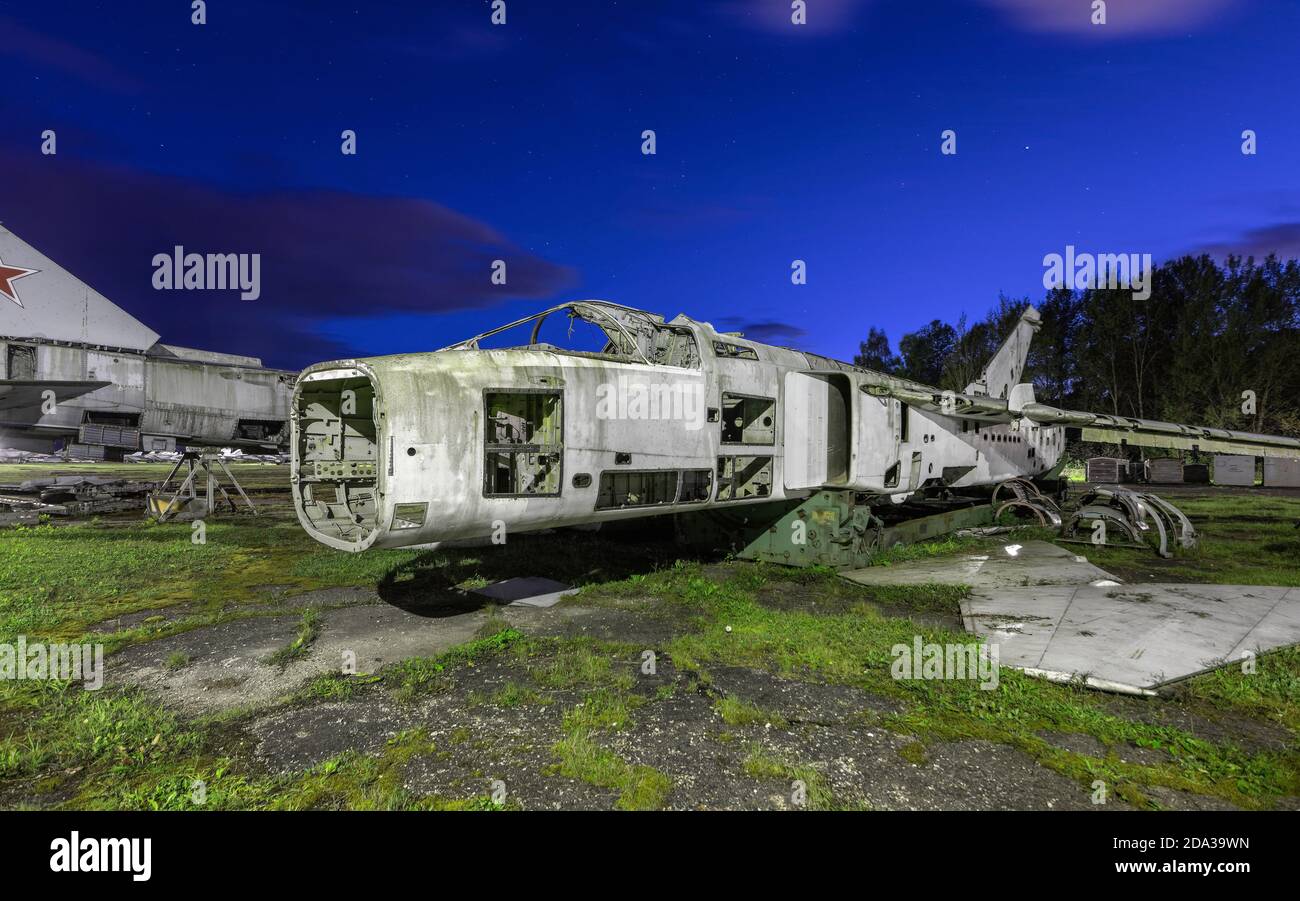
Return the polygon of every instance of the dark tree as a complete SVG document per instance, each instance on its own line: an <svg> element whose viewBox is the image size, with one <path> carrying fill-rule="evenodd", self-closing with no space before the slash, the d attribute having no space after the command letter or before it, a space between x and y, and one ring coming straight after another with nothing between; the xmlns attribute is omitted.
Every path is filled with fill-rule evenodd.
<svg viewBox="0 0 1300 901"><path fill-rule="evenodd" d="M1282 435L1300 434L1300 262L1269 257L1261 261L1231 257L1221 263L1206 255L1174 259L1154 268L1149 298L1136 298L1131 289L1054 290L1038 306L1043 321L1031 347L1026 374L1042 402L1069 408ZM1022 314L1025 302L1002 298L986 316L968 327L964 314L953 327L938 320L901 338L898 357L891 355L884 333L873 328L855 362L932 385L960 391L975 380Z"/></svg>
<svg viewBox="0 0 1300 901"><path fill-rule="evenodd" d="M951 326L937 319L921 329L904 335L899 344L902 365L899 373L905 377L929 385L938 386L943 376L944 362L957 344L957 331Z"/></svg>
<svg viewBox="0 0 1300 901"><path fill-rule="evenodd" d="M859 352L854 356L853 365L885 373L895 373L900 364L899 359L892 353L886 333L879 328L871 327L866 341L860 342Z"/></svg>

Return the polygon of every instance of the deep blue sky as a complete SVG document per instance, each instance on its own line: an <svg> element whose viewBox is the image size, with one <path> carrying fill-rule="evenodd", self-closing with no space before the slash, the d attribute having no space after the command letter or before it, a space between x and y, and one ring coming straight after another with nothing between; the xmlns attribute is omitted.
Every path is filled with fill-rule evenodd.
<svg viewBox="0 0 1300 901"><path fill-rule="evenodd" d="M377 353L435 348L554 301L595 296L747 330L752 335L849 359L872 324L897 337L935 317L980 316L1002 293L1042 297L1042 256L1071 244L1097 252L1150 252L1158 259L1194 250L1300 253L1300 4L1291 0L1109 0L1106 26L1089 25L1090 0L808 0L809 26L789 25L789 0L507 2L508 24L491 26L489 2L334 3L327 0L209 0L207 25L190 25L189 1L0 3L0 220L176 343L262 355L268 363L295 366L352 352ZM201 252L259 252L264 257L261 299L151 290L151 257L177 243ZM509 285L492 287L487 266L497 256L508 260ZM358 132L357 156L338 152L343 128ZM57 131L58 155L40 155L40 132ZM808 285L790 284L791 260L807 261ZM957 156L940 155L942 130L957 131ZM658 155L641 155L641 131L657 131ZM1259 154L1243 156L1240 133L1258 131Z"/></svg>

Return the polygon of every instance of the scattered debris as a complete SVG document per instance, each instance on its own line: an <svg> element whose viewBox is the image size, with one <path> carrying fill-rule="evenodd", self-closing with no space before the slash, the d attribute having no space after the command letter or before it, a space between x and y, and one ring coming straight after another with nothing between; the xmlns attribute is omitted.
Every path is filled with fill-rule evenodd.
<svg viewBox="0 0 1300 901"><path fill-rule="evenodd" d="M81 457L74 452L72 444L56 453L45 453L6 448L0 448L0 463L28 464L43 463L174 463L182 458L184 451L139 451L124 455L118 460L107 460L102 457ZM286 453L248 453L239 448L221 447L219 453L228 462L270 464L287 464L291 456Z"/></svg>
<svg viewBox="0 0 1300 901"><path fill-rule="evenodd" d="M38 522L41 516L84 516L138 509L142 498L155 488L156 482L75 475L65 475L0 485L0 525L27 524Z"/></svg>
<svg viewBox="0 0 1300 901"><path fill-rule="evenodd" d="M1029 478L1013 478L1002 482L994 488L991 502L995 508L994 520L998 519L1005 510L1024 510L1034 515L1041 526L1060 529L1062 521L1062 512L1058 503L1046 495ZM1012 498L999 504L1004 489L1011 494Z"/></svg>
<svg viewBox="0 0 1300 901"><path fill-rule="evenodd" d="M228 462L274 464L284 464L289 462L289 455L280 453L250 454L238 448L223 447L219 449L215 448L193 448L207 452L213 452L212 455ZM123 461L129 463L173 463L183 459L184 452L176 451L142 451L124 456Z"/></svg>
<svg viewBox="0 0 1300 901"><path fill-rule="evenodd" d="M60 463L69 462L64 454L46 453L41 453L10 448L0 448L0 463Z"/></svg>

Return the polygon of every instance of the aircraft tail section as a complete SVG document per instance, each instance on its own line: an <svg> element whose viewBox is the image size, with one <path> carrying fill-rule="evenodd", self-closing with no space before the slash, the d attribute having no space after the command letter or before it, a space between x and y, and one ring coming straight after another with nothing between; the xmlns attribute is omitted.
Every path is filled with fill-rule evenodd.
<svg viewBox="0 0 1300 901"><path fill-rule="evenodd" d="M965 393L971 395L983 395L1006 400L1010 395L1011 389L1022 379L1032 338L1041 325L1041 316L1034 306L1028 306L1012 331L985 367L979 379L966 387Z"/></svg>

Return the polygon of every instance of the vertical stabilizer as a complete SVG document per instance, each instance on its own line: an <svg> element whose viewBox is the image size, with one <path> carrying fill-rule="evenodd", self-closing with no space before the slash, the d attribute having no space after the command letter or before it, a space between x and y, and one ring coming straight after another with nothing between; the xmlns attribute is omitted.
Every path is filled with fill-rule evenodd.
<svg viewBox="0 0 1300 901"><path fill-rule="evenodd" d="M0 224L0 335L77 344L89 344L145 351L157 343L159 335Z"/></svg>
<svg viewBox="0 0 1300 901"><path fill-rule="evenodd" d="M1010 334L983 370L980 379L967 386L965 393L1005 399L1009 398L1011 389L1022 379L1032 337L1041 325L1041 316L1034 306L1028 306Z"/></svg>

